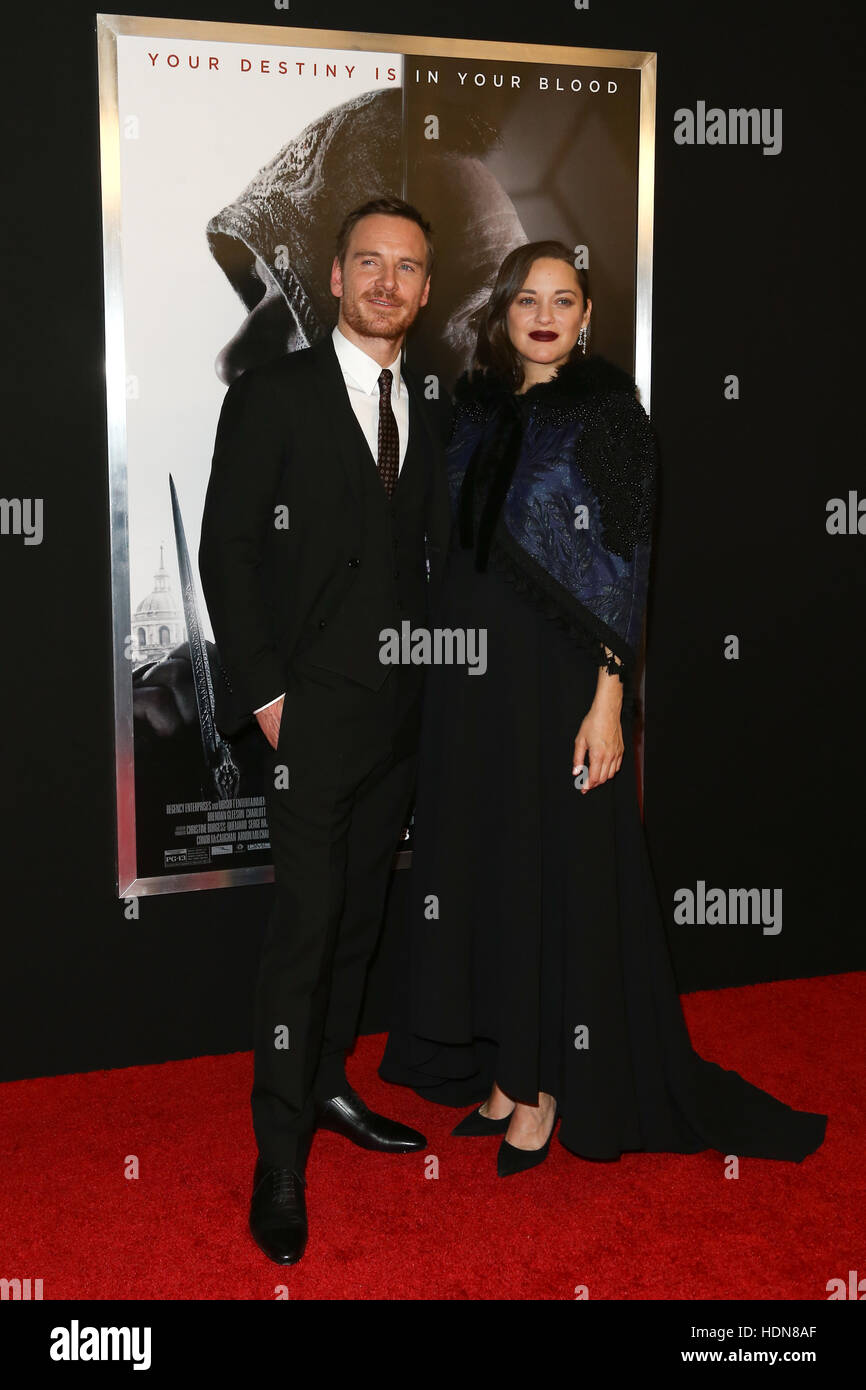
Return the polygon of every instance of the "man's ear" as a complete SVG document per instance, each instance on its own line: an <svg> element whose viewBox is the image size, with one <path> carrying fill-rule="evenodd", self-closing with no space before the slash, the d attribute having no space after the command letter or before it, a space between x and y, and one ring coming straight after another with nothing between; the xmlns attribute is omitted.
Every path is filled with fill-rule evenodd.
<svg viewBox="0 0 866 1390"><path fill-rule="evenodd" d="M342 269L338 257L335 256L332 264L330 280L330 288L333 295L338 298L342 297L343 287Z"/></svg>
<svg viewBox="0 0 866 1390"><path fill-rule="evenodd" d="M431 281L430 276L428 276L419 301L419 307L423 307L428 302L430 286Z"/></svg>

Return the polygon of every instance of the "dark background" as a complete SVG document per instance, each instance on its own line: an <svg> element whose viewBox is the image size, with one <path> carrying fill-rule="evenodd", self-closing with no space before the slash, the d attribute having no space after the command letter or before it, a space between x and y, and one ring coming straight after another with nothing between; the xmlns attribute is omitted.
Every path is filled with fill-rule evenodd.
<svg viewBox="0 0 866 1390"><path fill-rule="evenodd" d="M866 486L854 415L862 397L860 227L851 204L861 179L862 34L852 5L603 3L576 12L570 0L539 0L520 6L440 0L433 6L293 0L289 13L263 4L203 6L184 0L183 18L419 34L658 51L652 415L662 442L664 481L649 612L645 821L680 984L686 990L863 968L863 625L866 536L827 536L826 500ZM261 887L142 898L139 921L127 921L114 889L114 788L95 11L67 0L4 21L4 238L3 497L43 497L46 529L41 547L0 536L2 614L2 1079L249 1049L255 964L272 889ZM673 111L703 99L710 105L783 108L783 152L772 158L756 147L678 147L673 140ZM673 926L673 893L700 880L709 886L783 888L783 930L771 938L755 926ZM389 962L405 878L398 872L384 942L368 996L364 1030L384 1029ZM723 638L740 635L740 661L723 660ZM727 373L740 376L740 401L723 399Z"/></svg>

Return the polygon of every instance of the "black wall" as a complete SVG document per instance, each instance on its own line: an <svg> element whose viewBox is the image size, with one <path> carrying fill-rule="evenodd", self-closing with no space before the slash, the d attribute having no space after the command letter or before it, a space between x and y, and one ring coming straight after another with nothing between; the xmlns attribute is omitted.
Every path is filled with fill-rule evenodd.
<svg viewBox="0 0 866 1390"><path fill-rule="evenodd" d="M852 199L860 181L863 44L853 5L798 6L765 0L709 6L592 0L586 12L563 0L516 6L443 0L411 10L390 1L293 0L288 13L267 4L202 6L186 0L169 11L190 18L658 51L652 414L663 444L664 481L649 623L645 795L647 832L683 990L863 968L863 626L866 535L828 536L825 503L866 484L853 418L861 403L862 294ZM30 10L6 48L2 87L7 218L0 267L5 308L2 497L43 497L46 533L40 547L0 535L2 638L2 1080L250 1048L253 981L270 888L251 888L140 899L140 920L128 922L114 892L113 761L95 12L74 0ZM756 147L679 147L673 141L675 109L707 105L783 108L783 152L767 157ZM758 926L673 926L673 893L702 879L711 887L782 888L783 931L771 937ZM402 896L399 874L363 1025L372 1032L385 1026L388 969ZM723 638L740 636L740 660L723 659ZM724 400L724 377L739 375L740 400Z"/></svg>

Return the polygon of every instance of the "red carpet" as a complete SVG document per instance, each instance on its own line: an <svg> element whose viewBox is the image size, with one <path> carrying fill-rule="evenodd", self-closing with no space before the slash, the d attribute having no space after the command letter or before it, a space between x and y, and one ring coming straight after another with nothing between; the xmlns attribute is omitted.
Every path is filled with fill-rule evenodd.
<svg viewBox="0 0 866 1390"><path fill-rule="evenodd" d="M690 995L683 1000L693 1043L702 1056L736 1070L792 1105L829 1114L826 1144L801 1164L743 1159L738 1180L725 1179L723 1156L711 1151L691 1156L630 1154L612 1165L581 1161L554 1143L546 1163L529 1173L502 1180L495 1175L496 1139L451 1139L449 1133L459 1115L376 1078L384 1037L360 1039L348 1076L371 1105L424 1131L429 1141L425 1152L400 1158L361 1152L334 1134L317 1134L307 1172L311 1238L302 1263L284 1270L261 1257L245 1229L255 1150L249 1115L251 1053L18 1082L0 1086L3 1145L0 1277L42 1279L44 1299L271 1299L284 1282L292 1299L572 1299L581 1284L591 1299L827 1299L827 1280L866 1270L863 1067L866 974L851 974ZM138 1156L140 1177L123 1177L128 1155ZM439 1179L426 1178L430 1154L438 1159Z"/></svg>

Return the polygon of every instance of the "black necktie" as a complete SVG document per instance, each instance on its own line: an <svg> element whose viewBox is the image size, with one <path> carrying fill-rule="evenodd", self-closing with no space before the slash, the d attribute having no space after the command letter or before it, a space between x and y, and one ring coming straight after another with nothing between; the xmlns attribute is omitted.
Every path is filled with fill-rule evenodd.
<svg viewBox="0 0 866 1390"><path fill-rule="evenodd" d="M389 498L393 494L399 475L399 436L397 424L390 401L392 373L389 369L383 369L378 380L380 394L379 409L378 444L377 468L384 487Z"/></svg>

